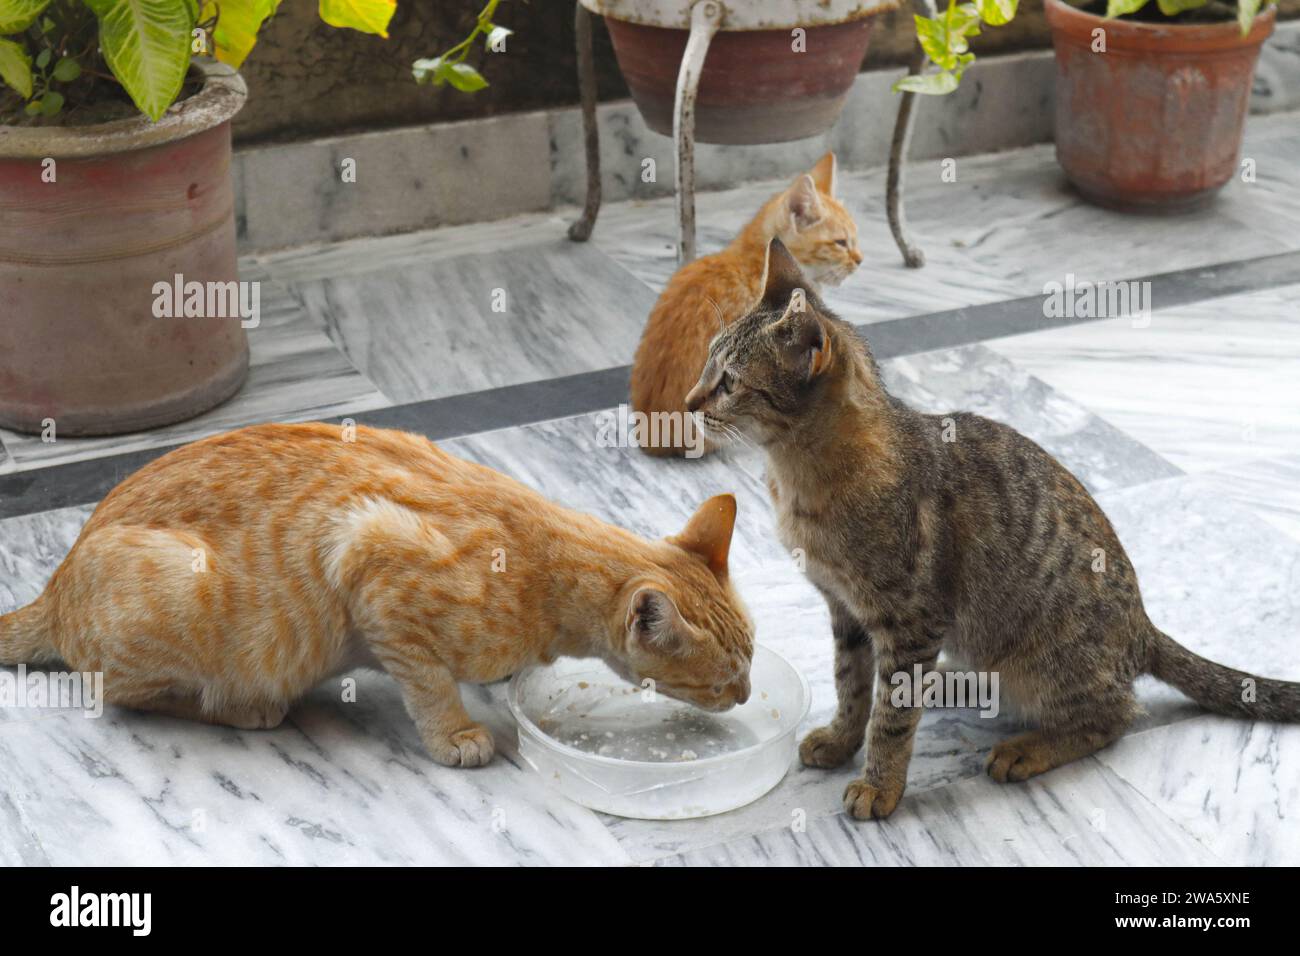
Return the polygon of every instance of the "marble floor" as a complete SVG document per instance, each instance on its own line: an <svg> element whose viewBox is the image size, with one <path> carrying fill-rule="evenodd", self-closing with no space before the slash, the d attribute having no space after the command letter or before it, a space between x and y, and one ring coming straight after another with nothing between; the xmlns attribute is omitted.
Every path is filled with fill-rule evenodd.
<svg viewBox="0 0 1300 956"><path fill-rule="evenodd" d="M706 819L660 822L620 819L586 810L549 791L521 758L502 683L466 690L467 707L495 733L499 758L482 770L450 771L428 761L391 680L361 673L355 702L342 703L335 685L318 687L274 732L241 732L108 708L96 721L65 711L0 706L0 862L7 864L390 864L1245 865L1300 864L1300 729L1215 718L1150 678L1138 684L1145 715L1111 748L1021 785L997 785L982 773L986 750L1019 726L1010 714L987 719L972 710L931 710L920 723L905 801L888 821L857 824L840 811L840 795L855 768L826 772L794 766L775 790L746 808ZM882 364L889 389L924 411L967 409L1013 425L1058 457L1097 496L1134 561L1152 620L1201 655L1266 675L1300 681L1300 257L1299 126L1286 114L1250 120L1245 153L1257 160L1258 180L1232 183L1214 206L1184 218L1124 216L1088 207L1064 186L1049 147L963 160L955 185L923 165L910 169L911 219L930 256L925 270L902 268L884 226L879 171L844 174L841 192L858 217L869 262L829 298L842 315L864 325L902 321L896 353ZM164 447L245 423L425 409L440 400L625 365L656 293L672 269L671 206L658 201L608 206L589 245L568 245L559 214L265 255L244 262L245 277L263 281L264 325L252 333L253 377L235 400L191 423L136 436L50 443L0 432L0 492L29 477L55 488L72 463L98 463L116 478L121 454ZM521 411L518 425L464 430L443 447L511 474L558 500L650 536L675 532L704 497L731 490L740 501L732 570L764 642L788 657L810 680L813 705L801 732L826 721L835 705L825 605L775 541L760 456L741 448L698 462L664 462L597 442L600 412L550 419ZM1230 294L1190 293L1154 303L1149 323L1116 317L1008 336L996 313L1071 275L1095 281L1184 273L1188 283L1237 262L1281 256L1266 279ZM95 505L76 499L66 507L28 510L0 519L0 612L35 598ZM771 190L770 182L700 196L701 245L715 249ZM911 317L988 305L992 318L946 348L906 337Z"/></svg>

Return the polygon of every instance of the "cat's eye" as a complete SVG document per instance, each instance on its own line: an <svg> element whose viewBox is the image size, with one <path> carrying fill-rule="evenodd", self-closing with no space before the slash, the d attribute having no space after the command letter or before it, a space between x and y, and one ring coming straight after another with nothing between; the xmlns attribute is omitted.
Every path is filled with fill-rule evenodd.
<svg viewBox="0 0 1300 956"><path fill-rule="evenodd" d="M719 389L725 394L731 394L734 387L734 378L730 372L724 372L719 383Z"/></svg>
<svg viewBox="0 0 1300 956"><path fill-rule="evenodd" d="M844 248L848 248L849 244L849 239L845 238L835 240L837 245Z"/></svg>

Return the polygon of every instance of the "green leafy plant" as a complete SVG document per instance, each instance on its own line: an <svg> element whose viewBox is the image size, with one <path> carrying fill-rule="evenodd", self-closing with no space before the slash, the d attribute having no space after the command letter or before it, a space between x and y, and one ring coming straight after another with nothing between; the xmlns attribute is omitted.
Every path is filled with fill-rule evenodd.
<svg viewBox="0 0 1300 956"><path fill-rule="evenodd" d="M416 60L411 67L417 83L438 86L448 85L463 92L475 92L488 86L488 82L476 68L465 61L479 36L484 37L484 46L487 51L496 48L513 32L492 22L500 0L490 0L477 16L474 29L465 39L439 56Z"/></svg>
<svg viewBox="0 0 1300 956"><path fill-rule="evenodd" d="M279 0L0 0L0 79L24 100L27 115L56 116L64 106L66 85L93 78L120 84L140 111L156 122L181 93L193 55L207 55L238 68L254 46L260 27L278 10ZM396 0L319 0L319 17L327 24L384 36L396 7Z"/></svg>
<svg viewBox="0 0 1300 956"><path fill-rule="evenodd" d="M1255 17L1262 5L1262 0L1236 0L1236 16L1243 37L1249 33ZM1156 0L1161 13L1168 17L1174 17L1179 14L1205 7L1210 4L1212 0ZM1106 18L1110 18L1133 14L1148 6L1151 0L1108 0Z"/></svg>
<svg viewBox="0 0 1300 956"><path fill-rule="evenodd" d="M1017 13L1018 0L976 0L960 3L950 0L947 9L934 17L914 16L917 36L929 62L938 67L937 71L909 75L894 83L893 91L938 95L950 93L957 88L964 72L975 57L969 50L969 38L978 35L983 26L1001 26L1011 21ZM1217 0L1156 0L1160 12L1168 18L1207 6ZM1243 36L1248 33L1260 7L1269 0L1236 0L1236 15ZM1107 0L1106 19L1134 14L1148 6L1151 0Z"/></svg>
<svg viewBox="0 0 1300 956"><path fill-rule="evenodd" d="M956 89L965 70L975 57L969 50L969 38L979 34L982 25L999 26L1011 21L1017 10L1018 0L978 0L962 3L950 0L948 9L932 18L914 16L918 39L929 61L939 67L939 72L921 73L904 77L894 84L893 90L935 95L946 94Z"/></svg>

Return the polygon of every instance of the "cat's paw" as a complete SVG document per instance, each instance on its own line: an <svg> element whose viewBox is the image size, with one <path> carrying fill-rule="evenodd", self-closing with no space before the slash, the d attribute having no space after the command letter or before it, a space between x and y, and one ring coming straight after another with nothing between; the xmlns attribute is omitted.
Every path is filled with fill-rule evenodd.
<svg viewBox="0 0 1300 956"><path fill-rule="evenodd" d="M799 749L800 760L804 766L823 769L839 767L849 760L861 746L861 742L846 741L843 737L834 733L832 727L824 726L810 731L801 742Z"/></svg>
<svg viewBox="0 0 1300 956"><path fill-rule="evenodd" d="M1029 735L1000 741L993 747L986 762L987 774L998 782L1021 782L1050 769L1055 765L1044 747Z"/></svg>
<svg viewBox="0 0 1300 956"><path fill-rule="evenodd" d="M895 789L877 787L862 779L856 779L847 786L843 796L843 804L846 811L854 818L860 820L886 818L893 812L900 800L903 793L902 786Z"/></svg>
<svg viewBox="0 0 1300 956"><path fill-rule="evenodd" d="M446 766L475 767L487 765L491 760L495 751L494 741L491 732L484 726L476 724L429 743L428 750L435 761Z"/></svg>

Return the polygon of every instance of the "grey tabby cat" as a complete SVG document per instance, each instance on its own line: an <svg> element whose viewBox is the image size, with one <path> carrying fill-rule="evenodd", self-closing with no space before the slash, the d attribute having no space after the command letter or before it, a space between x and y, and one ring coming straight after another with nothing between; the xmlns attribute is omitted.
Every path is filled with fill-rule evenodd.
<svg viewBox="0 0 1300 956"><path fill-rule="evenodd" d="M824 306L778 239L769 248L764 298L755 311L719 332L687 404L710 439L720 443L736 432L765 449L779 535L785 546L805 552L807 574L829 604L834 641L838 710L830 725L811 731L800 746L802 762L813 767L839 767L867 741L866 770L844 792L844 807L858 819L887 817L901 798L921 708L892 706L890 676L934 667L941 648L977 669L1000 673L1000 687L1037 729L998 743L989 755L988 773L998 781L1020 781L1094 752L1119 736L1139 710L1131 685L1139 674L1151 673L1217 713L1269 720L1300 719L1300 684L1253 677L1201 658L1158 630L1145 614L1133 568L1104 513L1078 481L1039 446L1009 427L967 412L937 417L919 413L888 394L866 342ZM944 419L955 425L955 440L943 441Z"/></svg>

